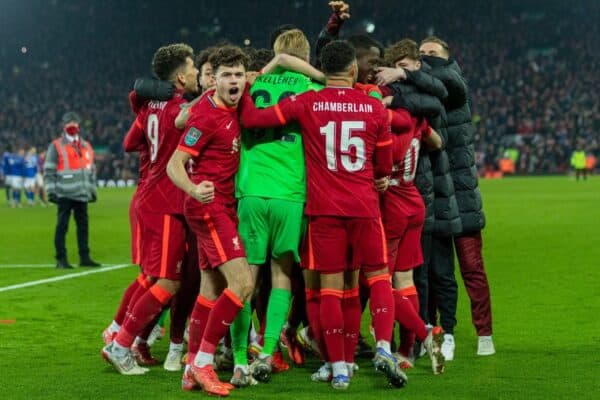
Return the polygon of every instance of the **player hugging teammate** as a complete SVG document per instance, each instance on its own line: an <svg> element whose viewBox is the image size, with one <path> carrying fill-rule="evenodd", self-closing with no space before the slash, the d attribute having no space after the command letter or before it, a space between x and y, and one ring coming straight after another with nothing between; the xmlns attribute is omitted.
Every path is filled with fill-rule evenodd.
<svg viewBox="0 0 600 400"><path fill-rule="evenodd" d="M350 12L346 2L330 2L334 12L317 44L319 70L309 64L310 45L303 32L288 25L273 37L274 58L268 50L254 51L250 57L236 46L222 45L205 50L195 60L190 46L179 44L159 48L152 63L157 80L137 81L129 100L137 117L125 139L125 150L140 153L140 182L131 204L132 260L142 271L126 290L113 322L104 332L103 356L122 374L145 374L157 361L149 354L148 337L163 309L171 308L171 344L164 368L173 372L181 369L184 327L188 319L189 337L181 389L200 389L212 395L227 396L233 389L270 381L271 374L289 369L279 347L284 345L291 361L300 366L309 350L324 362L311 380L330 382L334 389L347 389L358 366L354 361L363 311L369 299L372 332L376 346L372 363L392 387L403 387L408 381L403 369L412 368L416 359L413 349L417 338L430 358L433 374L444 373L443 329L426 325L419 315L419 304L412 271L424 262L421 237L426 218L426 205L414 182L420 158L443 147L443 139L429 123L442 104L429 98L442 83L422 73L416 43L399 47L409 49L393 64L406 74L387 81L406 80L378 87L392 72L378 67L385 65L382 47L368 37L352 37L349 41L333 40ZM230 382L220 381L214 366L234 370ZM393 343L395 321L403 328L399 347ZM261 326L255 330L251 320L255 311Z"/></svg>

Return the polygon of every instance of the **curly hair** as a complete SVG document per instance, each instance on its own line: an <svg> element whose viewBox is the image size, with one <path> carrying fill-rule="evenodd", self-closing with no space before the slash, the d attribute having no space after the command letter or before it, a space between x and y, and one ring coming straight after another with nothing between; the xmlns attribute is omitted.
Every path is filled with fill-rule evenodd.
<svg viewBox="0 0 600 400"><path fill-rule="evenodd" d="M154 54L152 61L152 69L157 78L162 80L169 81L173 80L175 72L180 68L185 65L188 57L193 59L193 49L189 45L182 43L178 43L160 47Z"/></svg>
<svg viewBox="0 0 600 400"><path fill-rule="evenodd" d="M246 70L248 68L249 58L247 54L240 48L236 46L231 45L227 45L221 47L217 49L209 56L208 61L211 65L215 73L220 66L232 67L242 64Z"/></svg>
<svg viewBox="0 0 600 400"><path fill-rule="evenodd" d="M346 71L352 63L352 62L356 60L356 50L348 41L342 40L335 40L324 46L321 52L321 66L324 73L328 75L339 73Z"/></svg>

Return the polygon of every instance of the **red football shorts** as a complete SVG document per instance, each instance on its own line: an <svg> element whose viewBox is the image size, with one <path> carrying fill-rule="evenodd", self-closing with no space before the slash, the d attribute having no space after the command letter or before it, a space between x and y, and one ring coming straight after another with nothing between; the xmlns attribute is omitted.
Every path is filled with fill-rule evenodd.
<svg viewBox="0 0 600 400"><path fill-rule="evenodd" d="M142 269L146 275L156 278L161 278L175 280L179 280L181 276L181 268L185 253L186 247L186 224L183 216L166 214L152 213L138 213L138 223L143 234L141 262Z"/></svg>
<svg viewBox="0 0 600 400"><path fill-rule="evenodd" d="M404 229L402 236L388 240L388 254L390 273L411 270L423 264L423 256L421 244L421 237L424 221L424 212L417 215L403 218L397 221L397 226L403 225Z"/></svg>
<svg viewBox="0 0 600 400"><path fill-rule="evenodd" d="M349 270L355 270L360 268L366 271L374 271L383 268L387 265L387 245L382 223L380 218L351 218L320 216L309 216L308 227L302 247L302 267L322 273L337 273Z"/></svg>
<svg viewBox="0 0 600 400"><path fill-rule="evenodd" d="M197 238L198 256L200 269L216 268L226 262L236 258L246 257L243 244L237 230L238 220L235 208L231 207L226 208L217 204L213 205L212 204L199 210L194 210L193 214L186 213L186 219L190 227Z"/></svg>
<svg viewBox="0 0 600 400"><path fill-rule="evenodd" d="M141 230L140 226L138 222L137 213L137 190L133 196L130 203L129 212L129 216L131 239L131 260L132 264L141 265Z"/></svg>

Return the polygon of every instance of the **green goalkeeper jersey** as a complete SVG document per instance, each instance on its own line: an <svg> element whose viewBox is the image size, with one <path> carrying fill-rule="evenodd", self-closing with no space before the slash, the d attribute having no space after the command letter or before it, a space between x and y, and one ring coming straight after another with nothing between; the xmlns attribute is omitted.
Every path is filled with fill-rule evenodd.
<svg viewBox="0 0 600 400"><path fill-rule="evenodd" d="M306 192L306 179L304 155L300 128L297 123L293 122L281 128L243 130L242 135L242 142L239 171L236 177L236 198L255 196L301 202L305 202ZM265 74L257 77L250 90L253 99L258 108L263 108L274 105L286 97L312 90L320 90L323 86L313 82L307 77L299 73L288 71L275 72L277 73Z"/></svg>

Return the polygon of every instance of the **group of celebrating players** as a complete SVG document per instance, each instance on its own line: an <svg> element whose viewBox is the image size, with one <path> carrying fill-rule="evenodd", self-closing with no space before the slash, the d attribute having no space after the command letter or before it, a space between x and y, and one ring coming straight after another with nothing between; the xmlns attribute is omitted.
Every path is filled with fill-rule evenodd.
<svg viewBox="0 0 600 400"><path fill-rule="evenodd" d="M361 317L368 301L371 317L371 329L376 345L372 363L393 387L403 387L408 380L403 370L413 366L416 339L429 356L434 374L444 373L443 329L429 326L421 319L412 270L424 263L420 237L425 219L425 202L414 184L419 155L442 148L443 140L423 117L396 106L399 94L378 83L388 75L420 69L419 46L407 38L395 44L392 59L369 37L359 36L344 40L321 40L317 45L318 62L309 64L310 45L302 31L284 25L272 37L272 50L245 51L229 44L208 48L194 58L193 50L183 43L159 47L151 63L158 81L139 80L130 94L130 105L137 116L124 140L125 151L140 153L140 180L130 207L133 262L141 267L140 275L127 287L114 319L103 335L102 356L122 374L137 375L147 373L145 366L158 364L149 352L148 337L164 309L171 308L170 346L164 368L176 372L185 364L181 385L184 390L201 389L210 394L225 396L233 389L268 381L272 373L290 368L281 355L281 344L295 364L303 364L305 350L318 355L324 363L311 379L330 383L334 389L346 389L356 369L355 352L360 336ZM215 355L221 342L221 358L233 355L231 382L222 382L214 371ZM349 17L347 3L331 2L338 23ZM400 345L394 349L393 334L395 322L403 327ZM421 46L438 48L443 51L443 41L428 37ZM182 350L187 322L189 333L186 356ZM261 328L255 329L251 320L255 309Z"/></svg>

